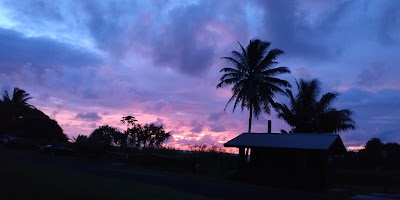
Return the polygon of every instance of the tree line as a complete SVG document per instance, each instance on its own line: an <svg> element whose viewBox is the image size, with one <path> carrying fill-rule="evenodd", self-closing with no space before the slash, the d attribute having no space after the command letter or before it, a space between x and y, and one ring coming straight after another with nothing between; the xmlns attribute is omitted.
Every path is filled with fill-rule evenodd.
<svg viewBox="0 0 400 200"><path fill-rule="evenodd" d="M107 125L104 125L97 128L88 136L84 135L78 135L75 142L79 149L88 150L104 151L114 148L126 149L127 148L143 149L154 148L161 148L162 146L171 136L170 132L165 132L163 125L157 125L153 123L147 124L140 124L136 123L137 120L132 116L126 116L121 118L121 122L127 125L127 129L124 131L120 131L118 128Z"/></svg>
<svg viewBox="0 0 400 200"><path fill-rule="evenodd" d="M347 168L366 169L370 168L375 169L398 169L400 166L400 144L393 142L384 143L378 138L371 138L366 144L363 149L356 152L352 151L348 152L343 158L338 158L340 167Z"/></svg>
<svg viewBox="0 0 400 200"><path fill-rule="evenodd" d="M29 139L56 142L67 142L68 139L57 122L29 103L28 102L32 97L25 90L15 87L11 95L5 90L0 101L0 119L2 123L0 127L0 135L9 135ZM94 130L89 136L79 135L76 139L78 145L84 143L93 143L102 144L106 146L143 148L160 148L172 135L164 130L163 125L147 124L137 124L135 117L130 116L126 116L121 119L122 123L127 124L127 129L123 131L108 125L101 126Z"/></svg>

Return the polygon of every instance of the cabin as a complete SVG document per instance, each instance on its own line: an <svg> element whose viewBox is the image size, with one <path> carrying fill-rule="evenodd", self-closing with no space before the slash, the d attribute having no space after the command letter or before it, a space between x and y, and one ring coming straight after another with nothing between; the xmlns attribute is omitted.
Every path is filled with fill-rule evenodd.
<svg viewBox="0 0 400 200"><path fill-rule="evenodd" d="M346 149L339 135L337 134L304 134L298 133L292 134L270 133L243 133L224 144L225 147L239 148L239 161L240 171L250 179L264 179L255 181L272 182L279 184L290 184L296 186L297 183L303 186L319 186L324 187L329 185L332 181L333 166L331 161L337 156L346 154ZM245 158L245 149L249 149L249 157Z"/></svg>

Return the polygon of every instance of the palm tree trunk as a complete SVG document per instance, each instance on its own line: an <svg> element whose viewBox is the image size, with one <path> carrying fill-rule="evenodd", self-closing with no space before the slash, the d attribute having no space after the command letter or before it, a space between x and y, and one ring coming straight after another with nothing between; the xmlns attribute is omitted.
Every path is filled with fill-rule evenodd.
<svg viewBox="0 0 400 200"><path fill-rule="evenodd" d="M249 122L248 129L248 133L251 133L252 117L252 103L250 100L250 107Z"/></svg>
<svg viewBox="0 0 400 200"><path fill-rule="evenodd" d="M252 108L253 110L252 105L252 101L250 101L250 107L249 120L248 133L251 133L252 117ZM247 159L249 154L249 148L247 148L246 151L245 155L245 159L244 163Z"/></svg>

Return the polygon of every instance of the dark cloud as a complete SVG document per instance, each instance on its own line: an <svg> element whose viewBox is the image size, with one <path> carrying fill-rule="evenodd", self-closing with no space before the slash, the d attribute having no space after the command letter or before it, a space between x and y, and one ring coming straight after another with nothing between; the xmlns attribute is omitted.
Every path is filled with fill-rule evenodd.
<svg viewBox="0 0 400 200"><path fill-rule="evenodd" d="M91 123L86 126L89 128L93 128L94 129L98 127L96 123Z"/></svg>
<svg viewBox="0 0 400 200"><path fill-rule="evenodd" d="M342 93L339 97L336 106L342 108L348 108L355 112L353 119L357 122L358 129L341 134L345 140L349 142L353 145L364 145L366 141L374 137L382 138L389 142L400 142L400 137L395 136L393 130L397 130L400 129L400 124L397 123L400 119L400 91L397 89L391 89L381 90L377 92L373 92L357 89L353 89Z"/></svg>
<svg viewBox="0 0 400 200"><path fill-rule="evenodd" d="M100 94L99 95L98 91L96 91L91 88L83 88L82 91L82 97L86 99L98 99L98 98Z"/></svg>
<svg viewBox="0 0 400 200"><path fill-rule="evenodd" d="M98 47L107 51L117 58L121 58L130 54L141 55L146 56L154 62L155 66L170 68L187 75L196 77L203 76L212 65L215 59L221 57L221 55L216 56L216 46L226 36L218 29L228 29L228 31L237 31L239 35L247 30L241 28L237 23L227 23L227 21L237 22L244 18L244 10L234 4L236 3L228 2L202 1L195 3L183 5L178 5L170 10L161 3L150 6L143 6L140 1L121 2L117 4L104 1L100 3L84 2L82 7L87 16L86 22L88 29L95 40ZM228 11L235 14L230 16L230 21L220 17L222 11Z"/></svg>
<svg viewBox="0 0 400 200"><path fill-rule="evenodd" d="M152 122L152 124L159 125L157 126L163 125L165 129L165 124L163 120L161 118L157 118L155 122Z"/></svg>
<svg viewBox="0 0 400 200"><path fill-rule="evenodd" d="M400 40L399 34L400 32L400 2L398 1L386 1L387 5L383 5L385 11L381 13L380 20L382 22L379 29L379 34L381 38L381 40L383 44L392 45L399 44Z"/></svg>
<svg viewBox="0 0 400 200"><path fill-rule="evenodd" d="M214 112L209 115L207 119L209 124L210 130L210 131L215 132L223 132L227 130L225 121L223 120L226 116L226 112L224 111L220 111L222 112Z"/></svg>
<svg viewBox="0 0 400 200"><path fill-rule="evenodd" d="M393 62L399 58L390 58L389 57L390 61L373 62L368 65L363 69L361 71L358 75L356 82L357 85L363 88L370 89L390 88L394 88L400 85L400 82L397 75L400 71L396 66L399 64Z"/></svg>
<svg viewBox="0 0 400 200"><path fill-rule="evenodd" d="M227 130L225 126L221 124L213 124L209 127L211 128L210 131L215 132L223 132Z"/></svg>
<svg viewBox="0 0 400 200"><path fill-rule="evenodd" d="M343 104L349 106L364 106L373 108L377 109L376 105L384 107L388 106L392 106L397 109L400 109L400 91L397 89L384 89L377 91L368 91L360 89L353 89L341 93L338 99L338 103Z"/></svg>
<svg viewBox="0 0 400 200"><path fill-rule="evenodd" d="M310 27L302 16L297 15L298 11L299 3L294 0L288 1L259 1L259 4L264 11L263 20L264 25L263 27L264 33L261 39L271 41L273 46L278 47L287 53L293 56L308 56L312 55L313 58L326 58L329 54L328 50L324 45L322 38L321 30L317 27L316 28Z"/></svg>
<svg viewBox="0 0 400 200"><path fill-rule="evenodd" d="M369 67L363 70L359 75L357 79L357 83L362 86L369 87L373 86L377 86L381 85L384 81L385 76L384 75L388 72L389 72L387 68L382 66L372 66L374 67Z"/></svg>
<svg viewBox="0 0 400 200"><path fill-rule="evenodd" d="M209 121L219 121L225 114L226 116L226 112L220 111L222 112L214 112L209 115L208 118Z"/></svg>
<svg viewBox="0 0 400 200"><path fill-rule="evenodd" d="M381 44L393 45L394 41L400 39L398 36L400 32L399 24L400 20L398 16L400 3L396 1L328 1L321 2L289 0L287 1L256 1L263 11L262 18L263 22L261 38L272 42L273 46L278 47L286 52L292 58L296 57L300 59L307 57L307 60L312 60L315 62L329 61L336 62L338 57L343 56L350 47L366 41L388 41Z"/></svg>
<svg viewBox="0 0 400 200"><path fill-rule="evenodd" d="M148 102L146 104L144 111L150 113L159 113L163 111L166 111L170 106L169 102L163 99L159 99L159 100Z"/></svg>
<svg viewBox="0 0 400 200"><path fill-rule="evenodd" d="M139 6L137 2L133 1L121 2L117 3L109 1L96 2L92 1L79 1L78 4L81 4L83 10L87 16L86 25L89 31L96 41L97 47L106 50L110 52L118 57L120 57L124 50L130 46L128 45L132 42L126 37L129 35L130 27L133 26L131 19L134 19L132 13L138 13Z"/></svg>
<svg viewBox="0 0 400 200"><path fill-rule="evenodd" d="M197 120L193 120L191 123L192 128L191 131L193 133L198 133L202 132L204 127L204 123Z"/></svg>
<svg viewBox="0 0 400 200"><path fill-rule="evenodd" d="M52 119L56 118L57 115L62 111L63 107L62 105L57 105L55 110L54 110L50 116L52 117L50 118L54 118Z"/></svg>
<svg viewBox="0 0 400 200"><path fill-rule="evenodd" d="M214 54L214 49L213 44L208 44L200 40L201 35L207 34L206 26L216 14L216 9L217 5L205 5L193 4L191 5L181 6L171 11L168 19L169 23L164 26L161 30L160 38L155 40L156 42L152 45L156 47L153 51L154 61L160 65L176 69L182 73L194 76L202 76L212 65L211 61L215 59Z"/></svg>
<svg viewBox="0 0 400 200"><path fill-rule="evenodd" d="M37 68L44 68L61 66L76 67L98 64L102 60L97 55L83 49L78 49L72 46L49 38L39 37L27 37L22 34L12 30L0 28L0 73L7 73L18 70L23 65L28 63L31 64Z"/></svg>
<svg viewBox="0 0 400 200"><path fill-rule="evenodd" d="M90 112L88 113L78 113L75 118L78 119L80 119L88 121L98 121L102 119L101 116L100 116L95 112Z"/></svg>

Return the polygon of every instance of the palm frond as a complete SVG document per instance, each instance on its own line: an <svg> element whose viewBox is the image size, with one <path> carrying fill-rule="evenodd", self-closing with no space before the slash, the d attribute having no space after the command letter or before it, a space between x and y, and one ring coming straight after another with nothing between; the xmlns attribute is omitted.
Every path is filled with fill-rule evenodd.
<svg viewBox="0 0 400 200"><path fill-rule="evenodd" d="M238 61L235 59L231 57L221 57L221 59L224 59L229 61L233 63L234 65L238 70L244 69L247 67L243 66L243 64L239 61Z"/></svg>
<svg viewBox="0 0 400 200"><path fill-rule="evenodd" d="M242 51L243 57L247 59L247 58L248 58L247 52L244 47L243 47L239 41L238 40L238 44L239 44ZM247 61L246 59L246 64L247 62Z"/></svg>
<svg viewBox="0 0 400 200"><path fill-rule="evenodd" d="M352 117L353 113L350 109L337 110L331 105L337 97L339 93L332 92L323 94L321 98L317 99L320 93L320 82L316 79L309 81L301 79L296 81L298 92L296 96L287 88L286 93L289 98L289 106L284 104L276 104L274 107L278 114L278 118L284 119L292 128L293 132L327 133L335 133L348 130L352 130L356 128L356 124Z"/></svg>
<svg viewBox="0 0 400 200"><path fill-rule="evenodd" d="M3 102L11 102L11 99L7 91L4 91L3 98Z"/></svg>
<svg viewBox="0 0 400 200"><path fill-rule="evenodd" d="M264 60L260 61L257 67L259 70L264 69L268 69L271 65L272 64L276 64L276 62L273 62L278 56L284 54L284 51L283 51L279 49L273 49L268 52L268 54L262 59Z"/></svg>
<svg viewBox="0 0 400 200"><path fill-rule="evenodd" d="M271 68L267 69L263 71L262 70L262 75L264 76L268 76L270 77L283 74L289 74L291 72L287 67L281 66L282 67Z"/></svg>
<svg viewBox="0 0 400 200"><path fill-rule="evenodd" d="M274 77L268 77L264 78L264 81L272 85L278 86L279 87L290 88L291 86L291 85L288 81L284 80Z"/></svg>
<svg viewBox="0 0 400 200"><path fill-rule="evenodd" d="M318 102L318 109L321 110L327 110L336 99L339 94L335 92L331 92L329 93L325 93Z"/></svg>

